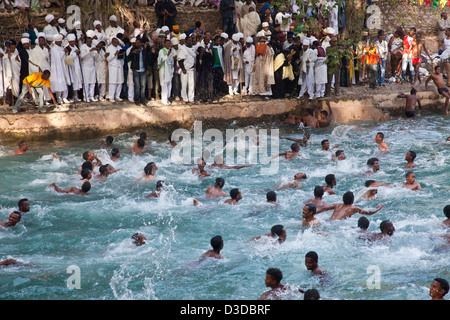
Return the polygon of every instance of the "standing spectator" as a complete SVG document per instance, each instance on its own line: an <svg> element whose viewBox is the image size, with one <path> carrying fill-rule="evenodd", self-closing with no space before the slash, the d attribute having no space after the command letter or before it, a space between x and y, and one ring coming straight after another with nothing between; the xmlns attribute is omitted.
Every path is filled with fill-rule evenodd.
<svg viewBox="0 0 450 320"><path fill-rule="evenodd" d="M158 20L157 24L157 28L161 28L163 26L168 26L171 32L174 24L177 13L177 10L175 4L170 0L158 0L155 5L155 12L157 16Z"/></svg>
<svg viewBox="0 0 450 320"><path fill-rule="evenodd" d="M142 104L145 105L145 92L147 85L147 76L148 72L147 57L147 48L143 46L143 42L140 37L137 37L135 43L130 52L127 58L127 61L131 61L130 67L132 71L132 76L134 88L134 101L136 105Z"/></svg>
<svg viewBox="0 0 450 320"><path fill-rule="evenodd" d="M378 54L376 46L374 44L373 40L371 40L370 39L369 46L365 48L363 56L362 63L364 65L366 65L369 81L369 87L373 89L377 88L376 87L377 73L377 67L378 63L381 63L380 59L380 55Z"/></svg>
<svg viewBox="0 0 450 320"><path fill-rule="evenodd" d="M222 12L223 32L229 34L233 34L235 31L235 26L233 22L235 6L235 4L234 0L221 0L220 5L220 11Z"/></svg>
<svg viewBox="0 0 450 320"><path fill-rule="evenodd" d="M188 37L185 41L185 45L181 46L180 50L178 54L178 61L181 71L180 77L181 79L181 94L184 104L194 102L195 86L195 73L196 51L196 47L193 47L192 42L192 37Z"/></svg>
<svg viewBox="0 0 450 320"><path fill-rule="evenodd" d="M163 46L160 50L158 54L158 64L159 76L161 88L161 100L164 105L170 105L169 99L171 95L173 74L174 72L174 65L173 52L171 46L171 40L165 39Z"/></svg>
<svg viewBox="0 0 450 320"><path fill-rule="evenodd" d="M388 48L391 55L390 64L391 76L397 79L400 75L400 62L402 58L403 50L403 38L400 30L396 30L393 35L390 39L388 44Z"/></svg>
<svg viewBox="0 0 450 320"><path fill-rule="evenodd" d="M403 48L404 48L402 60L402 81L406 81L405 76L406 78L407 68L409 64L409 71L410 73L409 78L409 82L412 83L414 78L414 70L412 62L412 57L411 46L412 42L415 38L416 28L412 27L413 28L410 28L409 34L404 37L403 40Z"/></svg>
<svg viewBox="0 0 450 320"><path fill-rule="evenodd" d="M386 63L388 52L388 45L386 40L385 39L384 33L381 29L378 32L378 38L375 43L376 48L378 53L380 57L380 61L378 62L377 67L376 81L379 86L384 86L385 81L385 77Z"/></svg>
<svg viewBox="0 0 450 320"><path fill-rule="evenodd" d="M450 19L448 19L448 15L446 12L442 12L441 15L441 19L437 21L438 33L439 49L440 49L444 50L442 42L446 37L445 32L447 28L450 28Z"/></svg>
<svg viewBox="0 0 450 320"><path fill-rule="evenodd" d="M119 39L114 36L111 40L111 44L106 50L108 65L108 99L112 102L118 101L122 101L120 95L122 87L124 80L124 74L123 70L124 56L125 54L122 49L119 45Z"/></svg>

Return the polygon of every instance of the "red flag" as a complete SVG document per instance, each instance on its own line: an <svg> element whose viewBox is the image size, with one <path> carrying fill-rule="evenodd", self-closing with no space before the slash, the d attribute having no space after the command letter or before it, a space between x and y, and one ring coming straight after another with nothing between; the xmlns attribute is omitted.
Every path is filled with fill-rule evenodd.
<svg viewBox="0 0 450 320"><path fill-rule="evenodd" d="M431 0L425 0L425 5L428 6L430 4Z"/></svg>

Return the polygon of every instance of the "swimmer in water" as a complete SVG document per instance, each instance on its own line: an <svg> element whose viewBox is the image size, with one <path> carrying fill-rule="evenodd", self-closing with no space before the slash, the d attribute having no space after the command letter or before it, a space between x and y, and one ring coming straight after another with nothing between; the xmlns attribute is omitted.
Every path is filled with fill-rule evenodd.
<svg viewBox="0 0 450 320"><path fill-rule="evenodd" d="M303 116L302 121L303 122L305 126L312 128L317 128L318 123L318 119L314 116L314 111L312 108L308 108L304 111L306 111L306 115Z"/></svg>
<svg viewBox="0 0 450 320"><path fill-rule="evenodd" d="M331 124L332 118L332 112L329 101L327 101L328 111L329 109L328 113L326 110L321 110L319 114L319 117L317 121L317 128L322 128L327 127Z"/></svg>
<svg viewBox="0 0 450 320"><path fill-rule="evenodd" d="M156 178L155 175L156 171L158 168L154 162L149 162L144 168L144 175L143 173L142 179L150 181L155 179Z"/></svg>
<svg viewBox="0 0 450 320"><path fill-rule="evenodd" d="M321 141L321 147L322 145L321 151L330 151L330 143L328 139L325 139ZM339 145L335 145L334 147L333 145L333 149L339 147Z"/></svg>
<svg viewBox="0 0 450 320"><path fill-rule="evenodd" d="M307 227L316 226L320 224L320 222L314 217L316 213L316 208L314 204L308 203L310 204L306 204L303 208L302 217L302 225L303 227Z"/></svg>
<svg viewBox="0 0 450 320"><path fill-rule="evenodd" d="M339 203L333 204L327 207L322 208L316 212L319 213L330 210L335 210L329 220L340 220L348 218L357 213L368 215L372 215L382 209L383 204L377 205L376 209L372 210L366 210L353 205L354 199L354 195L350 190L343 195L343 203Z"/></svg>
<svg viewBox="0 0 450 320"><path fill-rule="evenodd" d="M271 229L270 233L266 234L267 235L253 237L250 241L253 241L262 239L266 238L267 239L276 239L279 244L285 242L287 235L286 230L283 225L273 225Z"/></svg>
<svg viewBox="0 0 450 320"><path fill-rule="evenodd" d="M92 178L92 171L87 168L83 168L81 171L81 179L79 180L86 182L86 181L90 181Z"/></svg>
<svg viewBox="0 0 450 320"><path fill-rule="evenodd" d="M307 143L310 138L311 135L309 133L305 133L302 139L293 138L284 136L280 136L279 139L284 139L296 142L297 143L301 146L307 146Z"/></svg>
<svg viewBox="0 0 450 320"><path fill-rule="evenodd" d="M433 282L432 282L430 286L429 295L432 298L429 300L445 300L444 296L449 292L449 285L448 281L442 278L435 278Z"/></svg>
<svg viewBox="0 0 450 320"><path fill-rule="evenodd" d="M17 260L13 259L5 259L7 260L0 261L0 266L6 266L19 264L19 262Z"/></svg>
<svg viewBox="0 0 450 320"><path fill-rule="evenodd" d="M199 177L206 177L210 176L210 173L209 173L205 170L204 169L206 165L206 163L204 159L202 158L197 160L197 168L193 168L192 171L192 173Z"/></svg>
<svg viewBox="0 0 450 320"><path fill-rule="evenodd" d="M147 133L145 132L141 132L139 135L139 137L135 142L132 149L136 148L139 140L140 139L144 140L144 147L148 145L146 141L147 141L148 137L147 138Z"/></svg>
<svg viewBox="0 0 450 320"><path fill-rule="evenodd" d="M374 241L378 241L386 239L390 237L394 234L395 230L395 228L392 222L388 220L385 220L381 222L380 227L381 232L380 233L376 233L366 236L360 236L361 240L363 238L367 240Z"/></svg>
<svg viewBox="0 0 450 320"><path fill-rule="evenodd" d="M336 184L336 179L334 174L328 174L325 178L326 186L322 186L324 191L331 195L336 194L336 193L333 189L333 188Z"/></svg>
<svg viewBox="0 0 450 320"><path fill-rule="evenodd" d="M313 251L309 251L305 256L305 263L306 269L310 271L315 275L320 277L324 277L328 275L328 273L318 265L318 254Z"/></svg>
<svg viewBox="0 0 450 320"><path fill-rule="evenodd" d="M267 191L266 197L267 203L269 203L275 205L275 206L279 206L280 205L276 202L277 200L277 196L275 192L273 191L269 191L268 193Z"/></svg>
<svg viewBox="0 0 450 320"><path fill-rule="evenodd" d="M120 155L120 150L117 148L113 148L111 151L111 158L110 156L111 161L116 162L117 162L120 157L121 153Z"/></svg>
<svg viewBox="0 0 450 320"><path fill-rule="evenodd" d="M233 205L238 205L238 202L242 199L242 195L239 189L235 188L231 190L230 191L230 197L232 198L225 200L224 204L225 203Z"/></svg>
<svg viewBox="0 0 450 320"><path fill-rule="evenodd" d="M363 235L360 236L367 237L373 234L372 232L368 230L370 223L369 219L367 217L363 216L359 218L357 224L359 230L357 231Z"/></svg>
<svg viewBox="0 0 450 320"><path fill-rule="evenodd" d="M282 271L276 268L269 268L266 272L265 283L266 287L270 288L270 290L262 294L258 299L259 300L279 300L278 294L283 292L287 289L285 285L281 283L281 281L283 277Z"/></svg>
<svg viewBox="0 0 450 320"><path fill-rule="evenodd" d="M219 156L215 156L213 164L209 165L209 168L222 169L239 169L247 167L252 167L252 165L242 165L230 166L224 165L224 161L223 157Z"/></svg>
<svg viewBox="0 0 450 320"><path fill-rule="evenodd" d="M314 189L314 199L308 199L306 202L306 204L313 204L316 208L316 210L329 206L329 204L322 200L322 198L324 194L324 188L321 186L316 186Z"/></svg>
<svg viewBox="0 0 450 320"><path fill-rule="evenodd" d="M6 228L14 226L21 221L22 216L20 212L18 211L14 211L9 215L8 220L9 221L4 222L0 222L0 230L4 230Z"/></svg>
<svg viewBox="0 0 450 320"><path fill-rule="evenodd" d="M114 138L112 136L108 136L104 139L106 140L100 139L99 143L102 144L104 144L105 147L112 147L113 145Z"/></svg>
<svg viewBox="0 0 450 320"><path fill-rule="evenodd" d="M444 106L445 110L445 114L449 114L448 104L449 104L450 95L449 91L446 86L446 84L441 73L441 69L440 66L435 66L434 69L434 73L430 74L428 78L425 83L425 90L428 91L428 83L432 80L436 86L437 88L438 93L444 97L445 97L445 102Z"/></svg>
<svg viewBox="0 0 450 320"><path fill-rule="evenodd" d="M99 172L100 173L97 177L102 179L106 179L110 174L120 171L122 169L114 169L114 167L109 164L106 164L101 166L100 165Z"/></svg>
<svg viewBox="0 0 450 320"><path fill-rule="evenodd" d="M450 136L448 137L447 138L445 142L440 142L432 143L433 145L442 144L446 144L450 143Z"/></svg>
<svg viewBox="0 0 450 320"><path fill-rule="evenodd" d="M406 99L405 114L406 117L410 118L415 116L415 107L417 103L419 110L423 109L421 107L421 102L420 98L416 96L417 90L413 88L412 88L409 95L403 93L399 93L397 96L398 98L402 98Z"/></svg>
<svg viewBox="0 0 450 320"><path fill-rule="evenodd" d="M285 151L278 154L270 158L270 160L272 160L280 156L284 155L286 160L290 160L298 156L298 154L300 150L300 145L297 143L293 143L291 146L291 151Z"/></svg>
<svg viewBox="0 0 450 320"><path fill-rule="evenodd" d="M384 133L380 132L378 132L375 137L375 141L378 145L378 149L381 151L389 151L389 150L388 146L386 142L384 142Z"/></svg>
<svg viewBox="0 0 450 320"><path fill-rule="evenodd" d="M145 149L146 144L144 139L140 138L136 141L136 142L132 149L132 153L136 154L140 154L144 152L148 152L149 151Z"/></svg>
<svg viewBox="0 0 450 320"><path fill-rule="evenodd" d="M28 149L28 145L26 141L21 141L18 143L18 147L14 152L14 154L25 154Z"/></svg>
<svg viewBox="0 0 450 320"><path fill-rule="evenodd" d="M26 198L22 198L24 199L20 199L18 203L18 210L22 217L24 214L30 211L30 201Z"/></svg>
<svg viewBox="0 0 450 320"><path fill-rule="evenodd" d="M346 158L345 152L342 150L337 150L333 156L332 154L332 159L339 160L345 160Z"/></svg>
<svg viewBox="0 0 450 320"><path fill-rule="evenodd" d="M291 180L287 182L279 184L276 188L276 190L280 190L292 188L293 189L298 189L302 187L301 180L307 179L307 175L304 173L299 172L294 175L294 180Z"/></svg>
<svg viewBox="0 0 450 320"><path fill-rule="evenodd" d="M216 179L213 187L208 187L206 191L206 197L212 199L210 198L214 198L227 197L228 196L226 192L222 190L223 186L224 186L225 180L222 178L218 177Z"/></svg>
<svg viewBox="0 0 450 320"><path fill-rule="evenodd" d="M377 191L376 187L381 186L386 186L390 187L390 185L388 184L382 183L378 183L374 180L367 180L365 183L365 187L367 188L371 188L371 189L365 192L362 197L365 199L370 200L374 200L378 190Z"/></svg>
<svg viewBox="0 0 450 320"><path fill-rule="evenodd" d="M419 183L415 182L415 176L414 172L410 171L411 172L407 172L406 177L406 183L402 184L403 187L414 191L417 190L421 191L423 190Z"/></svg>
<svg viewBox="0 0 450 320"><path fill-rule="evenodd" d="M320 294L318 290L316 289L309 289L304 292L304 300L320 300Z"/></svg>
<svg viewBox="0 0 450 320"><path fill-rule="evenodd" d="M447 218L447 219L442 222L446 227L450 227L450 205L446 205L443 210L444 214Z"/></svg>
<svg viewBox="0 0 450 320"><path fill-rule="evenodd" d="M408 151L405 157L405 161L407 161L407 163L404 168L406 169L414 167L415 165L414 161L416 157L416 153L415 152L410 150L411 151Z"/></svg>
<svg viewBox="0 0 450 320"><path fill-rule="evenodd" d="M131 238L134 245L139 246L141 246L146 243L147 238L141 233L134 233Z"/></svg>
<svg viewBox="0 0 450 320"><path fill-rule="evenodd" d="M368 174L372 174L380 170L379 159L374 157L369 159L368 158L367 165L371 168L365 173Z"/></svg>
<svg viewBox="0 0 450 320"><path fill-rule="evenodd" d="M156 190L145 196L145 198L155 198L159 197L161 193L166 185L164 181L162 180L158 180L156 184Z"/></svg>
<svg viewBox="0 0 450 320"><path fill-rule="evenodd" d="M221 259L225 258L220 254L220 252L223 248L224 244L223 239L220 235L217 235L210 240L210 243L213 249L209 250L203 254L200 258L199 262L203 261L207 258Z"/></svg>
<svg viewBox="0 0 450 320"><path fill-rule="evenodd" d="M54 188L56 192L63 193L67 193L65 194L72 193L78 195L86 195L90 194L88 193L91 188L91 186L90 182L84 182L81 188L71 187L67 189L62 189L55 184L55 183L50 184L49 187L53 187Z"/></svg>
<svg viewBox="0 0 450 320"><path fill-rule="evenodd" d="M102 164L102 163L95 155L95 154L89 151L85 151L82 156L85 161L91 162L93 167L97 166L101 166ZM95 159L95 163L94 161Z"/></svg>

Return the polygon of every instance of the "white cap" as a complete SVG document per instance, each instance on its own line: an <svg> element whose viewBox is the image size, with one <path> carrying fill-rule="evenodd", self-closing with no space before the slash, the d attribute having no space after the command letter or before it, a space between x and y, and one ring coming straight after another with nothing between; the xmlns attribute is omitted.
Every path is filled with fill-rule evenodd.
<svg viewBox="0 0 450 320"><path fill-rule="evenodd" d="M56 35L50 34L46 34L45 37L47 41L50 41L48 42L54 41L54 36ZM62 35L60 36L62 37ZM62 40L62 38L60 39Z"/></svg>
<svg viewBox="0 0 450 320"><path fill-rule="evenodd" d="M86 31L86 37L91 38L93 38L95 36L95 32L93 30L90 30Z"/></svg>
<svg viewBox="0 0 450 320"><path fill-rule="evenodd" d="M45 19L46 22L49 23L55 19L54 15L50 14L46 16Z"/></svg>
<svg viewBox="0 0 450 320"><path fill-rule="evenodd" d="M130 41L130 43L135 43L136 42L136 38L132 38Z"/></svg>
<svg viewBox="0 0 450 320"><path fill-rule="evenodd" d="M67 37L67 41L75 41L76 39L75 34L71 33L72 34L68 34Z"/></svg>
<svg viewBox="0 0 450 320"><path fill-rule="evenodd" d="M183 33L179 36L179 40L183 40L187 38L185 37L187 37L185 33Z"/></svg>
<svg viewBox="0 0 450 320"><path fill-rule="evenodd" d="M310 41L308 39L304 39L302 42L302 45L307 46L311 45L310 44Z"/></svg>
<svg viewBox="0 0 450 320"><path fill-rule="evenodd" d="M59 24L64 24L66 22L65 19L61 18L59 18L58 21Z"/></svg>
<svg viewBox="0 0 450 320"><path fill-rule="evenodd" d="M30 43L30 39L28 38L22 38L21 41L22 44Z"/></svg>
<svg viewBox="0 0 450 320"><path fill-rule="evenodd" d="M253 38L251 37L247 37L246 40L247 43L253 43Z"/></svg>
<svg viewBox="0 0 450 320"><path fill-rule="evenodd" d="M73 25L74 27L81 26L81 22L79 21L75 21Z"/></svg>
<svg viewBox="0 0 450 320"><path fill-rule="evenodd" d="M40 32L37 34L37 38L44 37L42 38L46 38L46 34L44 32Z"/></svg>
<svg viewBox="0 0 450 320"><path fill-rule="evenodd" d="M63 36L60 34L56 34L54 35L53 36L53 41L61 41L63 40Z"/></svg>
<svg viewBox="0 0 450 320"><path fill-rule="evenodd" d="M240 39L240 38L239 34L233 34L232 36L232 40L235 41L239 41Z"/></svg>
<svg viewBox="0 0 450 320"><path fill-rule="evenodd" d="M335 33L335 32L334 28L330 27L326 28L327 35L334 35Z"/></svg>
<svg viewBox="0 0 450 320"><path fill-rule="evenodd" d="M22 36L22 38L29 38L30 36L30 34L28 33L23 33Z"/></svg>
<svg viewBox="0 0 450 320"><path fill-rule="evenodd" d="M269 27L269 23L267 22L263 22L262 25L262 27Z"/></svg>
<svg viewBox="0 0 450 320"><path fill-rule="evenodd" d="M221 37L227 39L229 38L227 37L229 37L227 33L221 33Z"/></svg>
<svg viewBox="0 0 450 320"><path fill-rule="evenodd" d="M96 19L93 23L93 26L96 27L98 25L102 25L101 21L97 20Z"/></svg>
<svg viewBox="0 0 450 320"><path fill-rule="evenodd" d="M256 37L261 37L265 36L265 34L263 30L259 31L256 35Z"/></svg>
<svg viewBox="0 0 450 320"><path fill-rule="evenodd" d="M111 15L109 19L109 21L116 21L117 23L117 17L115 15Z"/></svg>
<svg viewBox="0 0 450 320"><path fill-rule="evenodd" d="M239 32L237 34L239 37L239 39L243 39L244 38L244 34Z"/></svg>
<svg viewBox="0 0 450 320"><path fill-rule="evenodd" d="M169 27L167 26L162 26L161 29L161 31L166 32L166 31L170 31Z"/></svg>
<svg viewBox="0 0 450 320"><path fill-rule="evenodd" d="M178 45L179 43L178 39L175 37L174 36L171 40L171 44L174 45Z"/></svg>
<svg viewBox="0 0 450 320"><path fill-rule="evenodd" d="M63 31L62 29L59 33L63 35L64 37L67 36L68 32L67 31L63 29Z"/></svg>

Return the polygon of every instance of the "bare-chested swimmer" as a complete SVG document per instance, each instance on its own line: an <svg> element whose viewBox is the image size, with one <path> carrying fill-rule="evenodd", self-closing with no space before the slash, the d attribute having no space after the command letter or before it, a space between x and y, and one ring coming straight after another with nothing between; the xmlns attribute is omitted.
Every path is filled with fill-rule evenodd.
<svg viewBox="0 0 450 320"><path fill-rule="evenodd" d="M71 187L67 189L62 189L54 183L50 184L49 187L53 187L54 188L56 192L63 193L67 193L65 194L72 193L78 195L86 195L90 194L88 193L91 188L91 186L90 182L84 182L81 188Z"/></svg>
<svg viewBox="0 0 450 320"><path fill-rule="evenodd" d="M423 190L419 183L415 182L415 176L414 172L410 171L411 172L407 172L406 177L406 183L402 184L402 187L412 190L417 190L421 191Z"/></svg>
<svg viewBox="0 0 450 320"><path fill-rule="evenodd" d="M152 192L145 196L145 198L155 198L159 197L161 193L166 185L164 181L162 180L158 180L156 184L156 190Z"/></svg>
<svg viewBox="0 0 450 320"><path fill-rule="evenodd" d="M404 168L406 169L414 167L415 165L414 161L417 155L416 156L416 152L409 150L411 151L408 151L405 157L405 161L407 161L407 163Z"/></svg>
<svg viewBox="0 0 450 320"><path fill-rule="evenodd" d="M420 111L422 109L421 105L421 101L419 97L416 95L417 91L416 89L412 88L409 95L408 94L400 93L396 96L399 98L403 98L406 99L405 112L405 116L409 118L414 117L415 115L415 109L416 103L418 106Z"/></svg>
<svg viewBox="0 0 450 320"><path fill-rule="evenodd" d="M9 215L8 220L9 221L4 222L0 222L0 230L4 230L6 228L14 226L21 221L22 216L20 212L18 211L14 211Z"/></svg>
<svg viewBox="0 0 450 320"><path fill-rule="evenodd" d="M298 189L302 187L302 183L299 181L306 179L307 179L307 175L305 173L299 172L294 175L294 179L280 184L276 187L276 190L280 190L292 188L293 189Z"/></svg>
<svg viewBox="0 0 450 320"><path fill-rule="evenodd" d="M206 197L211 199L212 198L217 198L226 197L228 196L226 192L222 190L222 189L224 185L225 181L223 178L220 177L216 178L213 188L212 186L208 187L206 191Z"/></svg>
<svg viewBox="0 0 450 320"><path fill-rule="evenodd" d="M259 300L278 300L280 299L278 295L286 290L286 286L285 285L281 283L281 281L283 277L282 271L276 268L269 268L266 272L265 283L266 287L270 288L270 290L263 293L258 299Z"/></svg>
<svg viewBox="0 0 450 320"><path fill-rule="evenodd" d="M273 225L271 229L270 233L266 234L267 235L257 236L252 238L249 240L254 241L264 239L276 239L278 243L282 244L281 243L285 242L287 235L286 230L283 225Z"/></svg>
<svg viewBox="0 0 450 320"><path fill-rule="evenodd" d="M302 217L302 226L304 227L318 226L320 223L315 217L317 211L315 205L311 203L307 203L303 208Z"/></svg>
<svg viewBox="0 0 450 320"><path fill-rule="evenodd" d="M224 258L220 253L220 252L223 248L224 244L223 239L220 235L217 235L210 240L210 243L213 249L209 250L203 254L200 258L200 262L208 258L218 259L222 259Z"/></svg>
<svg viewBox="0 0 450 320"><path fill-rule="evenodd" d="M325 177L325 181L327 185L323 187L324 192L326 192L331 195L336 193L333 189L333 188L336 184L336 178L334 174L329 174Z"/></svg>
<svg viewBox="0 0 450 320"><path fill-rule="evenodd" d="M219 156L215 156L213 164L209 165L209 168L216 169L239 169L247 167L252 167L252 165L240 165L230 166L224 165L224 161L223 157Z"/></svg>
<svg viewBox="0 0 450 320"><path fill-rule="evenodd" d="M280 156L284 155L286 160L290 160L298 156L298 154L300 150L300 145L297 143L293 143L291 146L291 151L285 151L278 154L270 158L270 160L272 160Z"/></svg>
<svg viewBox="0 0 450 320"><path fill-rule="evenodd" d="M446 84L441 73L441 67L439 66L435 66L434 69L434 73L430 74L426 81L425 82L425 90L429 91L428 90L428 82L433 81L437 88L439 94L445 97L445 102L444 106L445 110L445 114L449 114L449 110L448 108L450 96L449 90L447 89Z"/></svg>
<svg viewBox="0 0 450 320"><path fill-rule="evenodd" d="M192 173L199 177L206 177L210 176L210 173L209 173L205 170L204 169L206 165L206 163L204 159L202 158L197 160L197 168L193 168L192 171Z"/></svg>
<svg viewBox="0 0 450 320"><path fill-rule="evenodd" d="M316 210L319 210L325 207L329 206L329 204L322 200L322 198L324 194L324 188L321 186L316 186L314 189L314 199L308 199L306 202L306 204L313 204L316 208Z"/></svg>
<svg viewBox="0 0 450 320"><path fill-rule="evenodd" d="M225 203L235 205L237 205L240 200L242 199L242 195L240 190L237 188L233 188L235 189L230 190L230 197L232 198L225 200L224 204Z"/></svg>

